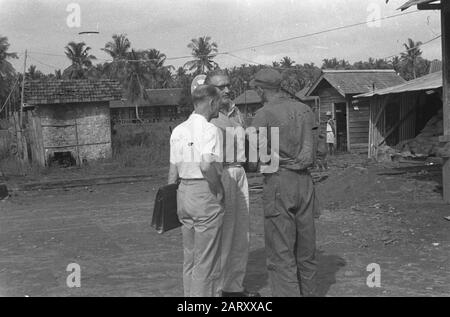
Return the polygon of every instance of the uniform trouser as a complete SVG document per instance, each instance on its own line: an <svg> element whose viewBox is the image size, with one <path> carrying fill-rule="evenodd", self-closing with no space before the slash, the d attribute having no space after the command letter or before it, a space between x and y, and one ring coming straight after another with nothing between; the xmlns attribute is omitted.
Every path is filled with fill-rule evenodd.
<svg viewBox="0 0 450 317"><path fill-rule="evenodd" d="M183 277L184 293L185 297L210 297L219 296L220 288L221 254L222 223L223 215L223 207L215 195L211 192L208 184L206 180L182 180L179 186L177 194L178 216L182 225L182 231L184 252Z"/></svg>
<svg viewBox="0 0 450 317"><path fill-rule="evenodd" d="M222 182L224 189L224 208L225 208L223 220L222 247L222 290L228 292L239 292L243 291L243 281L245 276L249 250L249 204L248 183L244 168L239 166L230 166L224 168L222 175Z"/></svg>
<svg viewBox="0 0 450 317"><path fill-rule="evenodd" d="M276 174L265 174L263 198L265 218L265 240L268 272L273 297L284 296L282 297L310 296L314 295L316 287L316 279L317 263L315 257L315 231L314 218L317 206L315 198L315 191L311 176L306 172L299 173L286 170L279 170Z"/></svg>

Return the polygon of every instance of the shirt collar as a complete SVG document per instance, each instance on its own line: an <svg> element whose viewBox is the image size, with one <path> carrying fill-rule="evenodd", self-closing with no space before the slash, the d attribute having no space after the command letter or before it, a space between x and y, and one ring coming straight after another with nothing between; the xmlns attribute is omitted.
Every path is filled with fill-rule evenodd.
<svg viewBox="0 0 450 317"><path fill-rule="evenodd" d="M190 118L197 118L203 120L207 122L207 119L202 115L198 114L194 112L190 115Z"/></svg>
<svg viewBox="0 0 450 317"><path fill-rule="evenodd" d="M237 109L236 105L233 103L231 107L231 109L227 114L228 117L230 117Z"/></svg>

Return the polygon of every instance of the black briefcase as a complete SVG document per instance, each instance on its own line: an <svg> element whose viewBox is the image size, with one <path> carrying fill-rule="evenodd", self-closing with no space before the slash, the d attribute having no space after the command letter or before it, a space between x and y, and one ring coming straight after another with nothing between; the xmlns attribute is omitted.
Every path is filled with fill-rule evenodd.
<svg viewBox="0 0 450 317"><path fill-rule="evenodd" d="M177 213L177 192L178 184L171 184L161 187L158 191L155 200L154 209L152 219L151 226L155 228L157 232L161 234L168 231L179 227L182 225L179 220Z"/></svg>

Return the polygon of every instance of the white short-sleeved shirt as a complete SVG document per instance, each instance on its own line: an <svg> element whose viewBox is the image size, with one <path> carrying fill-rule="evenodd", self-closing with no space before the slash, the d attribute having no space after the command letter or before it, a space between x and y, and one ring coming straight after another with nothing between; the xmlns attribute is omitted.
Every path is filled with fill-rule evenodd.
<svg viewBox="0 0 450 317"><path fill-rule="evenodd" d="M204 177L200 169L200 164L202 155L207 154L212 155L218 161L221 156L220 132L216 126L209 122L201 115L193 113L187 120L176 127L171 134L170 143L170 163L177 166L179 177L185 179L202 179Z"/></svg>

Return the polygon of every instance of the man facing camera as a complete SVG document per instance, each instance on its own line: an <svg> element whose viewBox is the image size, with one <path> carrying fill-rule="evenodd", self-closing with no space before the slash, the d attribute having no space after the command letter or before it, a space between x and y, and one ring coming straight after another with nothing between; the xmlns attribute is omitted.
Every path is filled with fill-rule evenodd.
<svg viewBox="0 0 450 317"><path fill-rule="evenodd" d="M245 290L243 284L248 260L249 248L249 197L247 177L243 165L246 161L245 152L245 140L244 121L239 111L230 98L230 80L226 72L222 70L216 70L209 73L204 82L215 87L221 92L221 104L218 117L210 121L222 131L223 150L223 171L221 180L224 187L224 208L222 242L222 297L259 297L259 294Z"/></svg>

